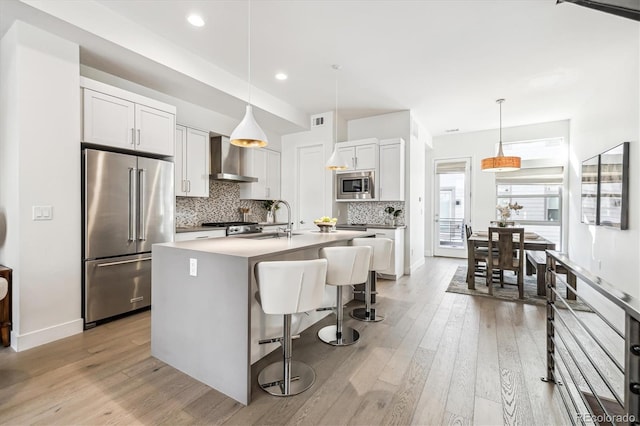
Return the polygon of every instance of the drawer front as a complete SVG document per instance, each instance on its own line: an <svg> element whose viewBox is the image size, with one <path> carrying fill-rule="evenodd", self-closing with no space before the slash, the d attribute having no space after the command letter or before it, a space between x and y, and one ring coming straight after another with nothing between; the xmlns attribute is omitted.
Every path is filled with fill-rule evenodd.
<svg viewBox="0 0 640 426"><path fill-rule="evenodd" d="M367 232L374 232L376 236L377 237L384 238L388 238L394 240L395 240L395 236L396 230L394 229L385 229L371 228L367 228Z"/></svg>
<svg viewBox="0 0 640 426"><path fill-rule="evenodd" d="M201 231L187 232L177 233L176 232L174 242L184 241L189 241L198 239L219 238L226 236L226 230L216 230L212 231Z"/></svg>

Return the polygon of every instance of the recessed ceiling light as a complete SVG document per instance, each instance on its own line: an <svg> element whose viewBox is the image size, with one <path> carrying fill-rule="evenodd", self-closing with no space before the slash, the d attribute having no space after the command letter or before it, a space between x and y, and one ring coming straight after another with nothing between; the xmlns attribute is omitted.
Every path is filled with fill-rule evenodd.
<svg viewBox="0 0 640 426"><path fill-rule="evenodd" d="M203 19L200 15L194 14L192 14L187 17L188 22L192 25L196 27L201 27L205 25L205 23Z"/></svg>
<svg viewBox="0 0 640 426"><path fill-rule="evenodd" d="M288 77L287 74L283 73L277 73L275 76L276 79L281 80L287 80Z"/></svg>

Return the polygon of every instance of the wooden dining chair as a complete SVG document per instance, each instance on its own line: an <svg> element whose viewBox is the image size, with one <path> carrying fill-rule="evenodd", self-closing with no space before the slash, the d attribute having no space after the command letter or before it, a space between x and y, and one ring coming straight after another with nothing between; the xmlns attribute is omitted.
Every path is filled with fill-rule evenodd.
<svg viewBox="0 0 640 426"><path fill-rule="evenodd" d="M465 232L467 240L467 245L468 249L472 248L474 255L474 263L475 267L474 272L474 276L481 277L486 277L488 257L488 247L472 247L473 243L468 240L473 235L472 227L465 224ZM496 270L494 274L494 278L495 282L499 282L502 271Z"/></svg>
<svg viewBox="0 0 640 426"><path fill-rule="evenodd" d="M516 228L488 227L488 251L487 276L492 276L494 270L498 270L503 271L507 270L516 272L519 297L520 299L524 298L524 243L524 228ZM489 289L489 294L493 295L493 287L488 279ZM500 285L504 287L504 279L501 273ZM518 243L518 248L515 243Z"/></svg>

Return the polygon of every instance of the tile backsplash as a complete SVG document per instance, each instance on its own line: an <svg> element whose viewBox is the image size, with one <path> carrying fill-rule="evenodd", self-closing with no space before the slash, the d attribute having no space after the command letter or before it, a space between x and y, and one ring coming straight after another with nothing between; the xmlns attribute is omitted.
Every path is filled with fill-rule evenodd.
<svg viewBox="0 0 640 426"><path fill-rule="evenodd" d="M240 184L235 182L228 182L215 180L211 179L209 185L209 198L197 197L176 197L176 226L181 227L198 226L204 222L242 221L242 215L239 210L240 207L249 208L249 221L264 222L266 219L267 212L262 206L262 201L250 200L240 200Z"/></svg>
<svg viewBox="0 0 640 426"><path fill-rule="evenodd" d="M348 206L348 223L382 224L388 215L385 211L386 206L391 206L396 210L400 209L402 212L398 218L397 222L400 225L405 223L405 209L404 202L350 202Z"/></svg>

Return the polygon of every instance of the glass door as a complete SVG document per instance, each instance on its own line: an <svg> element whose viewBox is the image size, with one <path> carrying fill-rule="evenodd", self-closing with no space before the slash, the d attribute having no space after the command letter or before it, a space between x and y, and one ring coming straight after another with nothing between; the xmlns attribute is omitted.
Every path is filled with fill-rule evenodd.
<svg viewBox="0 0 640 426"><path fill-rule="evenodd" d="M434 192L435 196L434 205L434 233L435 239L434 256L441 256L465 258L467 253L465 239L465 224L469 224L470 210L470 158L457 158L457 159L435 160Z"/></svg>

